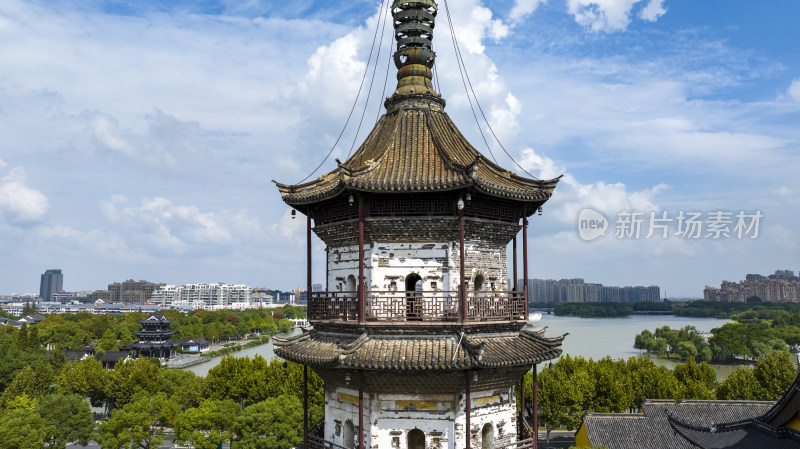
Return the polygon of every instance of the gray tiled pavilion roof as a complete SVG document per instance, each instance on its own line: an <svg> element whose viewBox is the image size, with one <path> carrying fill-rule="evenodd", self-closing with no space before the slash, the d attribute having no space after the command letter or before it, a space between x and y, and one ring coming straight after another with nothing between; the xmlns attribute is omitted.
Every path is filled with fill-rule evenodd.
<svg viewBox="0 0 800 449"><path fill-rule="evenodd" d="M706 449L745 449L758 448L781 449L795 449L800 448L800 432L785 427L777 428L754 419L731 424L705 428L688 425L670 417L669 423L675 431L695 447Z"/></svg>
<svg viewBox="0 0 800 449"><path fill-rule="evenodd" d="M626 413L590 413L584 419L583 425L592 445L606 445L611 449L638 449L644 447L651 449L692 449L696 447L675 433L668 421L668 413L682 422L699 427L707 427L712 423L735 422L760 416L770 409L772 402L758 401L723 401L689 400L676 403L671 400L646 400L642 407L643 413L634 414Z"/></svg>
<svg viewBox="0 0 800 449"><path fill-rule="evenodd" d="M387 335L354 334L350 335L328 334L311 330L290 339L274 338L274 347L276 355L288 360L307 365L386 370L458 370L472 368L494 368L535 364L558 357L561 353L561 345L564 337L546 338L542 332L528 331L464 335L462 339L459 334Z"/></svg>
<svg viewBox="0 0 800 449"><path fill-rule="evenodd" d="M559 179L535 180L519 176L491 162L470 144L439 105L441 100L424 101L425 94L415 99L413 95L381 117L365 141L347 161L339 163L338 168L307 183L295 185L276 184L285 202L291 205L307 205L335 197L346 189L378 193L404 193L437 192L470 187L494 197L543 203L551 196Z"/></svg>

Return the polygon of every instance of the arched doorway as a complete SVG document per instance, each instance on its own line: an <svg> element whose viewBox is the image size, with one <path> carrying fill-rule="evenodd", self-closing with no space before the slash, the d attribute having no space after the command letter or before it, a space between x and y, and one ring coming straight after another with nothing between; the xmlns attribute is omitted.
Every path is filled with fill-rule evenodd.
<svg viewBox="0 0 800 449"><path fill-rule="evenodd" d="M347 420L344 425L343 432L343 446L349 449L355 449L355 433L353 421Z"/></svg>
<svg viewBox="0 0 800 449"><path fill-rule="evenodd" d="M353 275L349 275L346 280L345 291L348 292L355 292L357 288L356 279Z"/></svg>
<svg viewBox="0 0 800 449"><path fill-rule="evenodd" d="M405 280L406 302L406 317L410 320L421 320L422 304L422 292L423 286L421 277L415 273L410 273Z"/></svg>
<svg viewBox="0 0 800 449"><path fill-rule="evenodd" d="M487 423L483 426L481 434L482 438L481 449L492 449L494 446L494 429L492 423Z"/></svg>
<svg viewBox="0 0 800 449"><path fill-rule="evenodd" d="M415 428L408 432L408 442L407 449L425 449L425 436L424 432L419 429Z"/></svg>

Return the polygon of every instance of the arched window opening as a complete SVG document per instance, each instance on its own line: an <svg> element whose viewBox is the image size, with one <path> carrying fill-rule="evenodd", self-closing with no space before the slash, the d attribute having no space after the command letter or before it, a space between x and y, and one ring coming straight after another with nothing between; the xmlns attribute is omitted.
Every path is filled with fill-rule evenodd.
<svg viewBox="0 0 800 449"><path fill-rule="evenodd" d="M422 316L422 295L423 285L421 277L415 273L411 273L405 278L406 301L406 317L410 320L420 320Z"/></svg>
<svg viewBox="0 0 800 449"><path fill-rule="evenodd" d="M492 423L487 423L483 426L481 434L482 438L481 449L492 449L494 446L494 429Z"/></svg>
<svg viewBox="0 0 800 449"><path fill-rule="evenodd" d="M478 274L475 278L474 283L474 289L475 291L479 291L484 289L485 278L482 274Z"/></svg>
<svg viewBox="0 0 800 449"><path fill-rule="evenodd" d="M408 436L408 449L425 449L425 435L423 431L416 428L409 431Z"/></svg>
<svg viewBox="0 0 800 449"><path fill-rule="evenodd" d="M343 446L349 449L355 449L355 431L353 421L347 420L344 425L343 438Z"/></svg>
<svg viewBox="0 0 800 449"><path fill-rule="evenodd" d="M357 289L356 279L354 275L349 275L347 278L346 283L346 287L345 291L350 292L355 292Z"/></svg>

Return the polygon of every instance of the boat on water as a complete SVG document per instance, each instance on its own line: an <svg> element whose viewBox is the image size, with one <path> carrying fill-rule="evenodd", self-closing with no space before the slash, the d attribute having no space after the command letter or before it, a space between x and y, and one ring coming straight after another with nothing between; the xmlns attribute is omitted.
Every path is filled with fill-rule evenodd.
<svg viewBox="0 0 800 449"><path fill-rule="evenodd" d="M528 322L531 323L535 323L541 320L542 316L542 312L533 312L535 313L530 313L528 317Z"/></svg>

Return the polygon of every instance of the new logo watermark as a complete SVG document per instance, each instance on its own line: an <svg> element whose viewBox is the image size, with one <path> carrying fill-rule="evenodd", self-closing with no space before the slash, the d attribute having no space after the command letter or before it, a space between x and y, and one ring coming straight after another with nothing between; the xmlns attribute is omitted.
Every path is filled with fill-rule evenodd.
<svg viewBox="0 0 800 449"><path fill-rule="evenodd" d="M590 241L602 236L604 236L609 226L608 220L600 213L592 209L586 208L580 211L578 222L578 232L581 239L585 241Z"/></svg>
<svg viewBox="0 0 800 449"><path fill-rule="evenodd" d="M646 239L657 238L702 239L756 239L759 235L759 230L763 214L759 211L740 211L736 212L717 210L706 212L680 210L676 213L671 214L667 211L632 211L627 210L617 213L613 236L618 239ZM578 234L583 241L590 241L605 235L610 224L604 215L590 208L585 208L579 212L578 223Z"/></svg>

